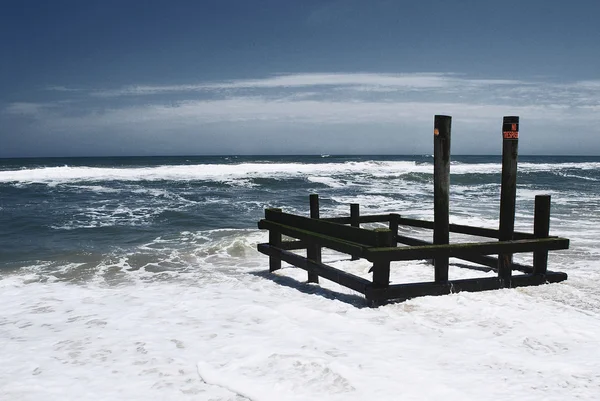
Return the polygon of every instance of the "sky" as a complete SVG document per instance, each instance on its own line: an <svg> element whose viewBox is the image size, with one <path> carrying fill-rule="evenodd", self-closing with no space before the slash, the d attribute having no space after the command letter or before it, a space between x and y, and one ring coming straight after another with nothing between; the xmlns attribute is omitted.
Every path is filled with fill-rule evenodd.
<svg viewBox="0 0 600 401"><path fill-rule="evenodd" d="M296 0L173 0L121 1L105 0L0 0L0 157L176 155L291 154L431 154L433 149L433 119L436 114L452 115L452 154L500 154L502 116L520 115L519 154L600 155L600 0L441 1L437 0L336 0L332 1Z"/></svg>

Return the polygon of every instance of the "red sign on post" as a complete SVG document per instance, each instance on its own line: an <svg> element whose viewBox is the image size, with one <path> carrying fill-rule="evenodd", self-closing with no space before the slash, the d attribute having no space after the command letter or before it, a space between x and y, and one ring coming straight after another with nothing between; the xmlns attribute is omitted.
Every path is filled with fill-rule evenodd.
<svg viewBox="0 0 600 401"><path fill-rule="evenodd" d="M519 135L519 126L518 122L516 123L506 123L506 121L503 125L503 139L518 139Z"/></svg>

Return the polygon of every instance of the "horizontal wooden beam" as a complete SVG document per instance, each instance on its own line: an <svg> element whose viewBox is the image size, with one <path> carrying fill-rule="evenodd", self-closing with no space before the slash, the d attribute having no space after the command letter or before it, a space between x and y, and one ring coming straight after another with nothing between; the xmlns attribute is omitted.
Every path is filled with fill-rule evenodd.
<svg viewBox="0 0 600 401"><path fill-rule="evenodd" d="M281 246L280 244L281 249L287 250L291 250L306 249L308 245L307 242L303 241L282 241Z"/></svg>
<svg viewBox="0 0 600 401"><path fill-rule="evenodd" d="M403 244L412 246L431 245L432 245L432 242L422 240L402 235L397 235L397 242Z"/></svg>
<svg viewBox="0 0 600 401"><path fill-rule="evenodd" d="M264 243L257 246L258 251L264 254L278 258L292 265L303 269L344 286L365 295L368 287L372 285L370 281L327 265L310 260L304 257Z"/></svg>
<svg viewBox="0 0 600 401"><path fill-rule="evenodd" d="M384 260L394 261L407 260L432 259L437 256L444 256L461 258L478 255L485 255L505 253L520 253L544 250L549 250L568 249L569 245L569 240L564 238L541 238L537 239L530 239L509 241L489 242L448 244L442 245L429 245L402 247L391 247L373 248L365 249L362 256L372 262Z"/></svg>
<svg viewBox="0 0 600 401"><path fill-rule="evenodd" d="M433 282L412 283L391 285L385 288L368 287L366 294L367 299L370 301L380 302L390 300L404 300L421 296L444 295L463 291L472 292L501 289L505 282L497 277L454 280L443 283ZM567 275L565 273L549 271L546 275L517 275L512 277L511 286L513 287L539 285L546 283L553 283L563 281L567 279Z"/></svg>
<svg viewBox="0 0 600 401"><path fill-rule="evenodd" d="M490 238L499 238L499 230L495 229L456 224L450 224L450 231L454 233L464 234ZM398 217L398 221L399 225L409 226L429 229L433 229L434 223L431 221L416 219ZM361 215L358 222L362 223L390 222L390 214L383 214L381 215ZM331 223L346 225L351 223L351 217L330 217L328 218L322 218L319 220ZM533 233L515 232L514 237L515 240L536 238ZM558 238L552 236L549 238Z"/></svg>
<svg viewBox="0 0 600 401"><path fill-rule="evenodd" d="M488 256L480 255L471 255L467 256L462 256L457 258L464 260L483 265L491 268L495 271L497 271L498 263L498 258ZM404 244L413 246L434 245L430 242L405 236L398 236L398 242ZM527 273L533 273L533 267L520 264L516 263L512 263L512 269Z"/></svg>
<svg viewBox="0 0 600 401"><path fill-rule="evenodd" d="M355 254L362 255L364 247L360 244L342 240L337 238L317 233L288 226L263 219L259 221L258 226L259 229L263 229L274 230L284 235L310 243L314 243L347 254Z"/></svg>
<svg viewBox="0 0 600 401"><path fill-rule="evenodd" d="M385 214L383 215L363 215L359 216L359 223L368 223L383 222L387 222L391 219L389 214ZM351 217L331 217L329 218L322 218L321 220L339 224L351 224Z"/></svg>
<svg viewBox="0 0 600 401"><path fill-rule="evenodd" d="M449 224L450 232L490 238L499 238L499 229L494 229L486 228L455 224ZM402 225L430 229L434 228L434 222L430 221L400 217L398 220L400 226ZM533 233L514 232L514 238L515 240L536 238Z"/></svg>
<svg viewBox="0 0 600 401"><path fill-rule="evenodd" d="M369 246L375 246L379 243L380 234L374 231L334 223L320 219L314 219L282 212L272 209L265 209L265 219L269 221L303 230L314 232L322 235Z"/></svg>

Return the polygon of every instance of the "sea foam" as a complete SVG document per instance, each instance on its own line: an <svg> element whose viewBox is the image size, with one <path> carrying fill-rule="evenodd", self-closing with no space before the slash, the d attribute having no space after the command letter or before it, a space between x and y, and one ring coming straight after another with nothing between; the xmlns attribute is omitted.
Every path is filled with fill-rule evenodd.
<svg viewBox="0 0 600 401"><path fill-rule="evenodd" d="M211 180L224 182L241 179L300 176L306 175L327 177L333 174L365 174L377 176L391 176L412 173L433 173L432 164L420 164L410 161L377 162L366 161L364 162L329 163L257 163L223 164L171 165L152 167L107 168L99 167L76 167L62 166L0 171L0 182L27 183L42 183L51 184L89 181L93 182L108 181L155 181L159 180L176 181ZM520 171L542 171L555 172L565 170L600 170L600 163L581 163L560 163L556 164L542 163L521 163L519 167ZM451 166L451 174L497 174L502 170L499 163L481 163L475 164L462 163Z"/></svg>

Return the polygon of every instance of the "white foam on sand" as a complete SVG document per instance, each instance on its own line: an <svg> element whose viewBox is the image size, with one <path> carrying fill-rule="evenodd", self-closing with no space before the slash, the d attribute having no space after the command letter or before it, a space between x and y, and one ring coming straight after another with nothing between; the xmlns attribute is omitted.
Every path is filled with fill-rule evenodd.
<svg viewBox="0 0 600 401"><path fill-rule="evenodd" d="M307 274L299 269L285 268L273 275L265 273L267 259L254 250L255 244L266 239L266 234L254 231L216 230L202 233L184 233L190 242L198 238L197 248L187 255L181 249L176 258L190 260L190 271L169 277L143 269L122 271L129 279L109 284L105 272L82 284L36 279L35 273L5 274L0 281L0 346L3 358L0 368L0 398L4 400L329 400L414 400L433 399L456 400L596 400L600 391L600 297L595 295L600 276L595 262L582 260L567 282L537 287L420 298L374 309L366 308L356 293L321 278L321 286L303 284ZM393 282L430 280L433 273L429 264L418 261L394 264ZM368 261L348 262L332 251L323 253L327 262L361 276L368 277ZM452 266L449 274L454 278L486 275ZM170 247L164 239L143 248ZM562 262L556 269L567 268Z"/></svg>

